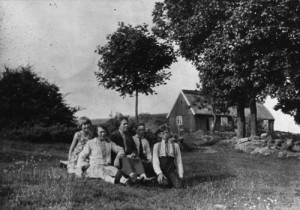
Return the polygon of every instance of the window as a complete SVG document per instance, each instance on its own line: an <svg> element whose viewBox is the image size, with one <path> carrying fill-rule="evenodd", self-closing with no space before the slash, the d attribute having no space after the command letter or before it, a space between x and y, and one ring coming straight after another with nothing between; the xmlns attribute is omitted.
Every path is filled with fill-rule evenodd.
<svg viewBox="0 0 300 210"><path fill-rule="evenodd" d="M228 117L221 117L221 126L229 125L228 124Z"/></svg>

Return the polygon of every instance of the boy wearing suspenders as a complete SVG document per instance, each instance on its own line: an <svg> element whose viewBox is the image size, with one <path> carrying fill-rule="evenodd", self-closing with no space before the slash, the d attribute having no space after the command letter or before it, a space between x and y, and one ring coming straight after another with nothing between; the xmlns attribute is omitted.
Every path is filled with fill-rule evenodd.
<svg viewBox="0 0 300 210"><path fill-rule="evenodd" d="M159 136L161 137L162 141L155 144L153 150L153 166L154 170L157 175L157 180L159 184L163 183L164 178L167 179L169 185L179 189L182 185L181 180L183 177L183 168L181 156L180 148L178 144L170 140L170 131L168 125L161 126Z"/></svg>

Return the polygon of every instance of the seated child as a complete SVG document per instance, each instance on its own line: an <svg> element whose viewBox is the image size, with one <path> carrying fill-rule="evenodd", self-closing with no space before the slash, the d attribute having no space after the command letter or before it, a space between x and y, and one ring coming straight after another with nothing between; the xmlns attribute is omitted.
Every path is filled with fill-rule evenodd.
<svg viewBox="0 0 300 210"><path fill-rule="evenodd" d="M135 143L137 150L137 157L141 160L144 167L145 172L147 177L151 177L153 178L148 178L150 181L150 179L155 178L156 175L153 169L152 162L152 156L150 146L148 141L145 137L145 124L141 123L139 123L136 127L136 135L132 137Z"/></svg>
<svg viewBox="0 0 300 210"><path fill-rule="evenodd" d="M125 155L124 151L122 147L118 146L107 138L107 130L104 125L97 126L97 131L98 137L95 138L87 142L79 156L76 175L79 177L83 176L93 178L100 178L107 182L114 183L120 183L126 184L128 180L122 176L122 172L116 167L120 167L120 159ZM113 165L111 165L111 154L112 152L116 154ZM87 158L89 158L90 162L86 162Z"/></svg>
<svg viewBox="0 0 300 210"><path fill-rule="evenodd" d="M125 153L125 157L122 158L121 163L121 167L120 167L122 171L126 176L130 177L131 182L135 182L137 180L148 180L148 178L145 173L144 167L141 160L137 156L137 149L133 139L132 138L129 134L128 129L128 120L126 117L122 116L118 118L118 130L117 130L110 135L110 137L111 141L115 143L117 145L123 148Z"/></svg>
<svg viewBox="0 0 300 210"><path fill-rule="evenodd" d="M81 131L75 133L72 143L69 150L68 160L67 167L69 173L75 173L76 171L76 167L79 153L82 151L87 141L93 138L92 125L91 121L89 118L85 117L80 117L78 121L79 126L81 129ZM61 163L65 163L63 162L61 161Z"/></svg>
<svg viewBox="0 0 300 210"><path fill-rule="evenodd" d="M169 185L179 189L182 185L181 180L183 177L183 168L180 149L178 144L173 141L169 141L170 135L170 131L168 125L164 125L160 127L158 134L161 137L162 141L155 144L153 150L153 166L154 170L157 175L157 180L160 185L164 182L164 179L167 179Z"/></svg>

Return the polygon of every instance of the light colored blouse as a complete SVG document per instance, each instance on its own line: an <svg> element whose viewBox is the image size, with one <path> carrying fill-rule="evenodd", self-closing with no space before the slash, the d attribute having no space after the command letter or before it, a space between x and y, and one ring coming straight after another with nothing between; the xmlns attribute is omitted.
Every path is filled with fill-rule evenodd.
<svg viewBox="0 0 300 210"><path fill-rule="evenodd" d="M175 164L177 169L177 172L180 178L183 178L183 167L181 155L180 148L178 144L169 140L170 141L165 142L167 141L163 140L162 141L155 144L153 148L153 166L154 170L157 175L161 173L162 173L162 171L160 167L160 164L159 157L166 157L166 156L170 157L174 157ZM168 150L168 155L166 155L166 145ZM175 148L175 152L174 150Z"/></svg>
<svg viewBox="0 0 300 210"><path fill-rule="evenodd" d="M152 160L152 156L149 143L145 138L141 138L142 146L143 151L142 151L144 155L150 163ZM133 136L133 139L135 143L137 148L138 153L139 155L141 151L140 150L140 141L138 135L134 135L136 136Z"/></svg>
<svg viewBox="0 0 300 210"><path fill-rule="evenodd" d="M101 141L97 138L95 138L87 142L82 151L79 155L78 162L78 166L82 166L87 164L86 158L89 157L89 163L90 167L107 165L111 165L111 151L115 152L116 154L116 158L120 158L124 156L125 155L124 151L122 147L118 146L113 142L108 139Z"/></svg>

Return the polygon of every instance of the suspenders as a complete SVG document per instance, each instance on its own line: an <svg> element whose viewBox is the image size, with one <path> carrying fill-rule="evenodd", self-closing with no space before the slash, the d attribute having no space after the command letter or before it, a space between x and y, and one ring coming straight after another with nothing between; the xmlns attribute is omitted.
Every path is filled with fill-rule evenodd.
<svg viewBox="0 0 300 210"><path fill-rule="evenodd" d="M171 142L174 154L174 159L176 156L175 143L173 142ZM158 157L160 155L161 147L161 142L159 142L158 145Z"/></svg>

